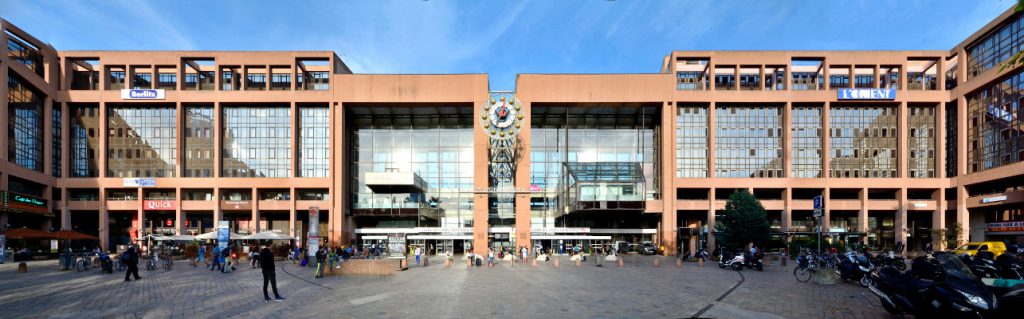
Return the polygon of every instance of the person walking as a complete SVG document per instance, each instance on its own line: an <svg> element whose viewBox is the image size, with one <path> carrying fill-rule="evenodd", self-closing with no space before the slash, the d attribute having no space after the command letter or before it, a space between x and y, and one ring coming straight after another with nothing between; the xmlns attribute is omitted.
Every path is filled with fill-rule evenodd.
<svg viewBox="0 0 1024 319"><path fill-rule="evenodd" d="M423 249L419 246L417 246L414 251L416 263L418 265L420 265L422 250Z"/></svg>
<svg viewBox="0 0 1024 319"><path fill-rule="evenodd" d="M323 272L325 264L326 253L324 252L324 248L321 248L316 251L315 255L316 263L316 267L315 278L323 278Z"/></svg>
<svg viewBox="0 0 1024 319"><path fill-rule="evenodd" d="M198 249L197 258L197 266L199 262L200 263L205 263L207 267L208 266L209 266L207 261L206 263L206 257L205 259L206 251L206 246L204 245L200 245Z"/></svg>
<svg viewBox="0 0 1024 319"><path fill-rule="evenodd" d="M275 264L273 258L260 258L259 262L263 277L263 290L266 303L271 301L267 290L268 282L271 286L275 297L274 301L284 301L284 298L280 296L277 286ZM264 247L260 252L260 256L272 256L272 252L268 247Z"/></svg>
<svg viewBox="0 0 1024 319"><path fill-rule="evenodd" d="M491 268L493 267L494 263L494 252L493 248L490 248L488 251L488 267Z"/></svg>
<svg viewBox="0 0 1024 319"><path fill-rule="evenodd" d="M258 251L252 250L249 255L250 261L251 269L255 269L255 268L261 264L259 264L260 254Z"/></svg>
<svg viewBox="0 0 1024 319"><path fill-rule="evenodd" d="M134 276L135 280L141 279L138 273L139 254L138 254L134 245L132 245L128 250L122 257L127 268L124 281L132 281L130 278Z"/></svg>
<svg viewBox="0 0 1024 319"><path fill-rule="evenodd" d="M228 246L221 251L221 255L220 257L222 262L221 269L221 273L225 273L229 266L234 268L234 265L230 264L231 260L230 256L231 252L231 248L232 247Z"/></svg>
<svg viewBox="0 0 1024 319"><path fill-rule="evenodd" d="M215 271L223 267L220 263L220 250L214 247L213 249L212 247L211 260L210 268L209 266L210 271Z"/></svg>

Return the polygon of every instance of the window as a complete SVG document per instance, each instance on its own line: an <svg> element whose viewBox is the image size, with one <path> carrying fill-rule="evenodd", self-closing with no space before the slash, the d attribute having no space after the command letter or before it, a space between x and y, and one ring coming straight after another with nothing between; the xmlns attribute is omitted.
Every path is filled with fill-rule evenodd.
<svg viewBox="0 0 1024 319"><path fill-rule="evenodd" d="M9 59L23 64L35 72L38 76L43 77L45 70L43 63L43 56L35 46L30 44L17 35L5 31L7 38L7 49Z"/></svg>
<svg viewBox="0 0 1024 319"><path fill-rule="evenodd" d="M214 139L211 132L214 128L214 110L212 106L202 105L186 105L185 108L184 122L186 135L184 145L187 154L195 154L184 158L183 163L184 167L183 172L183 177L213 177L211 174L214 168L214 161L211 155L214 148Z"/></svg>
<svg viewBox="0 0 1024 319"><path fill-rule="evenodd" d="M925 106L908 106L909 142L908 152L910 152L909 161L909 169L910 177L925 178L935 178L935 161L934 157L935 149L935 107Z"/></svg>
<svg viewBox="0 0 1024 319"><path fill-rule="evenodd" d="M291 154L291 111L290 107L273 105L247 106L223 106L222 114L224 129L223 140L222 177L292 177L290 164ZM278 132L274 136L270 136L267 132L272 130ZM272 149L275 153L275 158L271 159L269 153ZM255 131L261 132L257 137Z"/></svg>
<svg viewBox="0 0 1024 319"><path fill-rule="evenodd" d="M1024 158L1024 134L1020 128L1024 126L1022 101L1019 97L1024 93L1024 72L1019 71L990 85L967 97L967 117L969 121L967 129L968 151L968 174L1019 162Z"/></svg>
<svg viewBox="0 0 1024 319"><path fill-rule="evenodd" d="M14 71L8 71L8 93L7 97L8 105L8 111L6 115L8 124L8 157L9 161L25 168L41 172L43 171L44 149L44 97L34 88L30 87L25 80L17 76Z"/></svg>
<svg viewBox="0 0 1024 319"><path fill-rule="evenodd" d="M793 105L791 112L791 147L790 151L791 165L791 177L800 178L818 178L822 177L821 165L822 161L822 106L799 106Z"/></svg>
<svg viewBox="0 0 1024 319"><path fill-rule="evenodd" d="M715 165L715 176L727 178L770 178L783 177L782 170L782 110L780 106L744 105L724 105L716 106Z"/></svg>
<svg viewBox="0 0 1024 319"><path fill-rule="evenodd" d="M285 73L274 73L272 75L271 90L290 90L291 86L290 75Z"/></svg>
<svg viewBox="0 0 1024 319"><path fill-rule="evenodd" d="M69 139L69 159L70 177L99 177L98 159L96 153L99 147L99 140L95 133L99 125L99 112L98 105L77 104L73 104L69 106L69 121L70 125L69 130L70 134Z"/></svg>
<svg viewBox="0 0 1024 319"><path fill-rule="evenodd" d="M246 90L266 90L266 74L262 73L250 73L246 75Z"/></svg>
<svg viewBox="0 0 1024 319"><path fill-rule="evenodd" d="M173 73L160 73L158 76L158 84L157 89L176 90L177 80L177 74Z"/></svg>
<svg viewBox="0 0 1024 319"><path fill-rule="evenodd" d="M136 156L129 158L125 155L109 156L107 163L107 177L176 177L177 141L176 110L173 106L154 106L134 104L120 105L108 105L108 122L112 132L120 131L124 134L112 134L108 139L108 149L110 154L134 153L143 157Z"/></svg>
<svg viewBox="0 0 1024 319"><path fill-rule="evenodd" d="M52 149L51 172L52 176L57 177L62 177L62 171L62 112L60 103L54 102L54 106L52 113L51 145Z"/></svg>
<svg viewBox="0 0 1024 319"><path fill-rule="evenodd" d="M834 155L829 159L830 176L836 178L897 177L897 139L896 135L897 117L896 107L887 105L833 105L830 110L830 128L832 132L829 141L830 154Z"/></svg>
<svg viewBox="0 0 1024 319"><path fill-rule="evenodd" d="M299 109L300 116L299 141L299 177L329 177L330 158L329 154L330 134L330 116L328 107L302 106Z"/></svg>
<svg viewBox="0 0 1024 319"><path fill-rule="evenodd" d="M967 72L968 80L994 67L1017 52L1021 51L1024 44L1024 40L1021 35L1024 31L1024 15L1017 14L1003 23L1000 27L995 28L975 43L967 47Z"/></svg>
<svg viewBox="0 0 1024 319"><path fill-rule="evenodd" d="M701 178L708 177L708 113L706 106L681 106L677 108L676 121L676 176L682 178Z"/></svg>
<svg viewBox="0 0 1024 319"><path fill-rule="evenodd" d="M123 69L121 70L112 69L108 71L108 81L110 90L119 90L124 88L125 80L125 72Z"/></svg>

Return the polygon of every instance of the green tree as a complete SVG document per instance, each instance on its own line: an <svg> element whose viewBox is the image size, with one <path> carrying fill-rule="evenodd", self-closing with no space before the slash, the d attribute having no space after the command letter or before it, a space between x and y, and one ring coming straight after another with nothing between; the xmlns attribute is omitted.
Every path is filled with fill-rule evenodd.
<svg viewBox="0 0 1024 319"><path fill-rule="evenodd" d="M725 211L716 224L716 239L722 246L734 249L743 247L752 242L762 247L769 239L770 228L764 207L754 196L745 190L739 190L731 194L726 204Z"/></svg>
<svg viewBox="0 0 1024 319"><path fill-rule="evenodd" d="M945 246L947 250L956 248L960 246L964 242L962 234L962 225L959 223L955 223L948 229L936 229L932 231L935 236L940 238L944 240Z"/></svg>
<svg viewBox="0 0 1024 319"><path fill-rule="evenodd" d="M1016 65L1024 64L1024 51L1019 51L1012 56L1005 62L999 65L999 72L1018 66ZM1024 12L1024 0L1018 0L1014 10L1016 12Z"/></svg>

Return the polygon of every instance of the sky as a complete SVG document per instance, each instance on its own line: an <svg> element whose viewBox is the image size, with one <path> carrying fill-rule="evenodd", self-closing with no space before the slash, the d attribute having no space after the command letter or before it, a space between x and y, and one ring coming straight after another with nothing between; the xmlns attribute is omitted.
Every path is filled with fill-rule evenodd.
<svg viewBox="0 0 1024 319"><path fill-rule="evenodd" d="M517 73L659 73L663 57L675 50L948 50L1016 3L1010 0L621 0L471 1L442 0L318 1L183 1L76 0L56 1L0 0L0 16L60 50L319 50L336 52L355 73L437 74L442 73L489 73L491 90L514 90Z"/></svg>

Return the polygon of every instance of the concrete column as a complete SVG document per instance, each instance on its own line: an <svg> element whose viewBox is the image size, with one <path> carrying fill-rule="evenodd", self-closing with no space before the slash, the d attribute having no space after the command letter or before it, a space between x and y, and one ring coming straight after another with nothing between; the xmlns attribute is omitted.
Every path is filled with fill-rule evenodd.
<svg viewBox="0 0 1024 319"><path fill-rule="evenodd" d="M960 96L957 100L957 121L956 125L957 131L957 176L962 176L966 175L968 170L967 155L969 144L968 146L967 129L968 120L966 97ZM967 196L962 196L958 194L958 206L964 202Z"/></svg>
<svg viewBox="0 0 1024 319"><path fill-rule="evenodd" d="M270 90L270 88L272 81L272 70L270 65L266 65L265 72L265 77L264 90Z"/></svg>
<svg viewBox="0 0 1024 319"><path fill-rule="evenodd" d="M487 247L488 223L488 194L484 192L474 192L473 201L473 239L471 248L475 250L479 247ZM489 141L485 134L474 134L474 189L479 190L486 190L488 186ZM483 129L479 120L484 113L485 100L474 103L474 132L479 132ZM520 135L529 134L529 114L524 114L524 121ZM522 144L524 154L529 154L529 144ZM524 112L528 112L531 106L530 102L524 102ZM520 160L525 162L529 168L529 157L525 156Z"/></svg>
<svg viewBox="0 0 1024 319"><path fill-rule="evenodd" d="M251 233L257 233L260 231L259 224L259 205L258 188L251 188L251 196L253 205L251 207Z"/></svg>
<svg viewBox="0 0 1024 319"><path fill-rule="evenodd" d="M791 139L792 131L792 102L785 102L783 109L783 117L782 121L783 133L782 141L783 157L783 174L787 177L793 177L792 170L792 143Z"/></svg>
<svg viewBox="0 0 1024 319"><path fill-rule="evenodd" d="M823 192L823 202L824 204L823 215L821 218L821 222L820 224L822 228L821 231L826 233L830 228L830 208L831 204L830 193L830 188L825 188Z"/></svg>
<svg viewBox="0 0 1024 319"><path fill-rule="evenodd" d="M715 140L716 133L715 126L715 119L716 115L715 108L715 102L710 102L708 106L708 120L707 124L708 128L708 140L707 144L708 146L708 177L712 178L716 177L715 170L716 161L715 160L716 155L715 146L716 145Z"/></svg>
<svg viewBox="0 0 1024 319"><path fill-rule="evenodd" d="M185 148L185 128L186 124L185 109L181 102L176 102L176 141L177 151L175 164L174 177L182 177L184 176L183 172ZM182 198L179 190L178 201Z"/></svg>
<svg viewBox="0 0 1024 319"><path fill-rule="evenodd" d="M223 211L221 207L222 197L222 192L220 188L213 188L213 195L215 203L213 214L213 228L215 229L219 227L219 223L223 218Z"/></svg>
<svg viewBox="0 0 1024 319"><path fill-rule="evenodd" d="M185 235L185 221L184 223L185 215L182 209L181 204L182 192L180 187L175 189L175 200L174 198L175 206L175 235Z"/></svg>
<svg viewBox="0 0 1024 319"><path fill-rule="evenodd" d="M106 189L102 188L99 188L99 197L98 195L99 202L98 219L99 219L98 223L100 246L102 250L110 250L109 233L109 227L107 205L106 206L107 198ZM70 215L69 213L68 217L69 230L70 228ZM141 230L141 223L139 228Z"/></svg>
<svg viewBox="0 0 1024 319"><path fill-rule="evenodd" d="M213 177L222 177L222 169L223 157L222 146L224 133L223 132L224 114L222 106L220 102L214 102L214 142L213 140L214 147L214 168ZM221 199L220 195L215 195L216 199L218 203ZM217 190L214 194L219 194ZM218 211L219 209L219 204L218 205Z"/></svg>
<svg viewBox="0 0 1024 319"><path fill-rule="evenodd" d="M136 208L140 227L139 228L139 234L138 238L141 240L144 234L143 230L145 227L145 211L142 203L144 199L143 195L144 195L142 188L137 189L138 202L139 204Z"/></svg>
<svg viewBox="0 0 1024 319"><path fill-rule="evenodd" d="M946 208L945 193L944 189L940 188L935 190L932 197L936 202L935 209L932 214L932 224L931 229L936 230L946 230L945 214ZM942 237L933 235L932 240L933 250L937 251L946 249L945 242Z"/></svg>
<svg viewBox="0 0 1024 319"><path fill-rule="evenodd" d="M792 226L792 188L787 188L783 190L784 209L783 209L781 218L782 220L782 227L781 231L784 233L788 232Z"/></svg>
<svg viewBox="0 0 1024 319"><path fill-rule="evenodd" d="M969 212L966 205L968 194L964 185L957 185L957 200L956 221L960 226L961 230L957 245L970 241L970 223Z"/></svg>
<svg viewBox="0 0 1024 319"><path fill-rule="evenodd" d="M946 125L955 125L955 123L946 123L946 119L945 102L941 102L936 106L935 119L935 131L936 133L934 137L935 141L935 178L946 178L946 154L947 150L945 146L946 134ZM938 246L933 244L933 246L937 248Z"/></svg>
<svg viewBox="0 0 1024 319"><path fill-rule="evenodd" d="M68 200L69 192L67 188L61 188L62 196L62 200L59 202L61 214L61 222L60 229L69 230L71 229L70 215L70 211L68 208Z"/></svg>
<svg viewBox="0 0 1024 319"><path fill-rule="evenodd" d="M290 138L291 158L289 162L289 167L291 172L288 177L302 176L298 172L298 163L301 158L299 150L299 140L301 132L299 120L299 115L297 105L294 101L290 102L291 126Z"/></svg>
<svg viewBox="0 0 1024 319"><path fill-rule="evenodd" d="M908 108L906 101L899 103L898 112L898 136L897 140L898 142L897 153L898 163L897 176L901 178L908 178L909 149Z"/></svg>
<svg viewBox="0 0 1024 319"><path fill-rule="evenodd" d="M108 139L109 135L108 130L108 125L107 106L106 102L99 102L99 117L98 121L99 127L97 131L98 147L96 154L98 157L98 177L106 177L107 173L108 146Z"/></svg>
<svg viewBox="0 0 1024 319"><path fill-rule="evenodd" d="M716 189L712 187L709 190L709 208L707 214L707 225L709 234L708 239L708 248L707 248L709 252L713 251L715 247L715 239L714 232L715 234L716 208Z"/></svg>
<svg viewBox="0 0 1024 319"><path fill-rule="evenodd" d="M8 137L9 116L8 103L8 85L0 85L0 115L4 120L0 120L0 169L4 168L8 162L7 154L9 138ZM6 65L0 68L0 79L7 79L9 70ZM0 174L4 179L2 184L0 187L5 190L7 189L6 174ZM6 36L6 32L0 32L0 40L5 40ZM6 41L2 42L6 45Z"/></svg>
<svg viewBox="0 0 1024 319"><path fill-rule="evenodd" d="M869 217L868 204L868 188L862 188L859 192L859 198L861 207L858 213L858 231L866 234L860 239L863 244L867 244L868 240L866 233L868 232L868 221Z"/></svg>
<svg viewBox="0 0 1024 319"><path fill-rule="evenodd" d="M895 221L895 239L897 243L903 243L908 249L907 244L908 224L907 217L908 211L907 207L909 204L907 198L907 188L902 188L898 191L899 199L899 208L897 211ZM904 249L902 255L906 256L907 249Z"/></svg>
<svg viewBox="0 0 1024 319"><path fill-rule="evenodd" d="M676 102L664 102L661 115L661 175L661 200L662 204L661 235L661 241L666 250L666 255L676 255L678 240L678 229L677 212L675 207L676 193L674 182L676 162L675 123Z"/></svg>
<svg viewBox="0 0 1024 319"><path fill-rule="evenodd" d="M708 90L715 90L715 68L713 62L715 61L709 61L707 70L708 84Z"/></svg>
<svg viewBox="0 0 1024 319"><path fill-rule="evenodd" d="M296 222L297 210L295 206L296 194L295 188L290 189L292 201L292 205L289 206L290 210L289 211L289 230L288 235L293 238L296 236L295 230ZM332 209L331 214L333 218L334 213ZM331 242L336 243L332 238Z"/></svg>
<svg viewBox="0 0 1024 319"><path fill-rule="evenodd" d="M330 173L333 182L329 188L331 206L330 217L335 230L330 241L348 245L353 238L346 227L352 228L346 222L346 214L350 200L348 189L349 183L349 171L346 164L350 162L348 158L349 154L346 149L348 136L345 132L349 129L345 123L344 108L335 102L330 105L331 123L330 141L332 158L331 162Z"/></svg>
<svg viewBox="0 0 1024 319"><path fill-rule="evenodd" d="M739 82L741 71L741 65L737 64L734 67L734 75L733 90L739 90L740 88L740 80Z"/></svg>
<svg viewBox="0 0 1024 319"><path fill-rule="evenodd" d="M831 88L830 79L830 73L829 66L827 58L823 58L821 61L822 75L824 78L823 82L824 84L823 90L828 90Z"/></svg>
<svg viewBox="0 0 1024 319"><path fill-rule="evenodd" d="M533 110L529 107L524 105L522 111L523 117L517 144L521 145L517 152L522 152L515 164L515 176L514 178L515 188L521 190L530 190L530 158L531 142L532 138L530 129L531 123L530 115ZM517 191L514 201L515 217L515 246L525 246L532 251L533 250L531 222L530 199L530 193L521 193ZM474 130L475 134L479 134L480 130ZM475 120L474 123L479 123L479 120Z"/></svg>
<svg viewBox="0 0 1024 319"><path fill-rule="evenodd" d="M764 91L766 87L765 74L765 67L762 63L762 65L759 65L759 78L758 80L761 92L762 91Z"/></svg>

